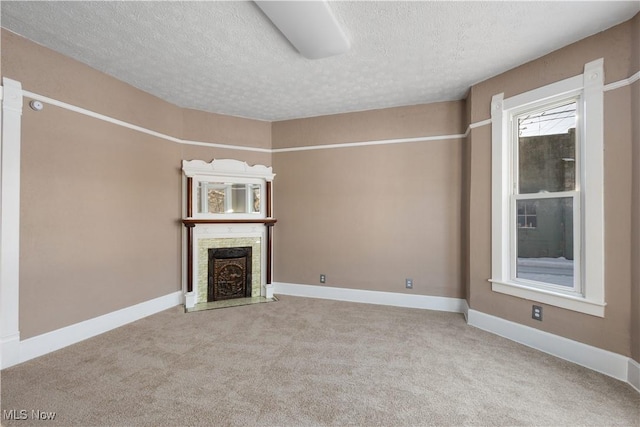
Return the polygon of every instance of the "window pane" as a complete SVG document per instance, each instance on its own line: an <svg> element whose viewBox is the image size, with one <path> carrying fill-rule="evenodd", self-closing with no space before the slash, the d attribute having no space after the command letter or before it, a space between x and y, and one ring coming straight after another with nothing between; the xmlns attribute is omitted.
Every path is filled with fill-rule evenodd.
<svg viewBox="0 0 640 427"><path fill-rule="evenodd" d="M540 111L528 113L517 116L518 136L518 163L519 169L518 178L520 194L542 192L575 191L575 164L576 152L575 147L576 101L565 104L551 107Z"/></svg>
<svg viewBox="0 0 640 427"><path fill-rule="evenodd" d="M573 210L573 197L561 198L526 200L517 200L518 212L526 210L527 215L518 215L517 242L517 278L532 280L572 288L574 284L574 261Z"/></svg>

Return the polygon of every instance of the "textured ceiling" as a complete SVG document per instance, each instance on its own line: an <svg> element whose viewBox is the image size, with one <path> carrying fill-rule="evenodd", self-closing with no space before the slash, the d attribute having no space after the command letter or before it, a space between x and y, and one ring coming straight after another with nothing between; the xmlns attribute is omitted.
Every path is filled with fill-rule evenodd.
<svg viewBox="0 0 640 427"><path fill-rule="evenodd" d="M253 2L172 2L168 1L68 2L26 2L1 1L1 26L29 39L76 59L132 85L182 107L271 121L336 113L462 99L471 85L629 19L640 10L640 2L589 1L585 2L367 2L330 2L331 7L351 41L351 50L343 55L316 60L304 59L283 37Z"/></svg>

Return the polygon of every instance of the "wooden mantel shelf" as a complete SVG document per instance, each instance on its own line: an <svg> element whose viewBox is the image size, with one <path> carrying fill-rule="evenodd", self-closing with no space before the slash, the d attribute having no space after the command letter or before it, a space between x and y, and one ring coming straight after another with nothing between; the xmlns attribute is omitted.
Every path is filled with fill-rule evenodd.
<svg viewBox="0 0 640 427"><path fill-rule="evenodd" d="M273 218L263 218L259 219L183 219L182 222L185 226L191 226L199 224L263 224L266 226L271 226L275 224L277 220Z"/></svg>

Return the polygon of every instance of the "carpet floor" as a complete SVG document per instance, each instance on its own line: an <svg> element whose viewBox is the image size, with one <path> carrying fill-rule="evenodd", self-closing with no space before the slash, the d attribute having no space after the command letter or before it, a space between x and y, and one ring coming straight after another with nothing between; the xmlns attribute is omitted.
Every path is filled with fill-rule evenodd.
<svg viewBox="0 0 640 427"><path fill-rule="evenodd" d="M189 313L179 306L1 372L2 425L127 426L181 426L185 425L246 426L300 426L553 425L640 426L640 394L625 383L467 325L460 314L286 296L279 296L279 302ZM56 413L54 420L36 420L39 411ZM26 415L24 420L9 419Z"/></svg>

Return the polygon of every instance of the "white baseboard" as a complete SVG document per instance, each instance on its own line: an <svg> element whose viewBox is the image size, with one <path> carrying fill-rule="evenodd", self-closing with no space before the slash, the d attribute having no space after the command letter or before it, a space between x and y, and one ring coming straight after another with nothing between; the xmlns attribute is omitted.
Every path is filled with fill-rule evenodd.
<svg viewBox="0 0 640 427"><path fill-rule="evenodd" d="M463 314L467 323L469 323L469 311L470 309L467 300L463 300Z"/></svg>
<svg viewBox="0 0 640 427"><path fill-rule="evenodd" d="M588 368L623 381L628 382L628 372L629 358L625 356L585 344L527 326L513 322L494 316L470 309L468 313L468 324L560 358Z"/></svg>
<svg viewBox="0 0 640 427"><path fill-rule="evenodd" d="M17 363L3 364L1 368L6 368L15 364L24 362L95 336L183 303L183 294L180 290L173 293L147 301L72 325L21 341L19 349L19 359Z"/></svg>
<svg viewBox="0 0 640 427"><path fill-rule="evenodd" d="M20 344L19 333L14 333L0 338L0 368L2 368L14 365L20 362Z"/></svg>
<svg viewBox="0 0 640 427"><path fill-rule="evenodd" d="M274 282L274 294L278 294L336 300L363 303L396 306L410 308L416 308L450 312L463 313L467 300L455 298L408 294L332 287L325 286L294 284L290 283Z"/></svg>
<svg viewBox="0 0 640 427"><path fill-rule="evenodd" d="M628 366L627 382L633 387L640 393L640 364L629 357Z"/></svg>

